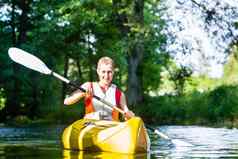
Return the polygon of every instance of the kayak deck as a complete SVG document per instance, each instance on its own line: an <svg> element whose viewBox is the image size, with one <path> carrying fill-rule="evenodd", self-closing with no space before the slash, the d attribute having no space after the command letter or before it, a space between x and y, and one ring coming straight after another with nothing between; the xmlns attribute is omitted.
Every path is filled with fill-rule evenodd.
<svg viewBox="0 0 238 159"><path fill-rule="evenodd" d="M77 150L90 151L99 151L112 152L132 154L137 153L143 153L149 151L150 147L150 143L148 135L141 118L137 117L134 117L129 120L125 122L119 122L102 120L82 119L75 122L66 128L63 133L62 139L63 145L65 149Z"/></svg>

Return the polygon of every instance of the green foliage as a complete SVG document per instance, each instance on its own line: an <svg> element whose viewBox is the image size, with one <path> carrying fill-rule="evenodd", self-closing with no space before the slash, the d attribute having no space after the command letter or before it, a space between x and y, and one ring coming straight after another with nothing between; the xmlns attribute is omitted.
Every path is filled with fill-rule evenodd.
<svg viewBox="0 0 238 159"><path fill-rule="evenodd" d="M2 87L0 90L0 110L2 110L5 106L6 98L4 93L4 89Z"/></svg>
<svg viewBox="0 0 238 159"><path fill-rule="evenodd" d="M212 113L216 118L214 120L224 119L231 118L229 119L234 119L237 114L238 105L238 101L236 100L238 96L238 90L237 86L221 86L217 88L210 93L210 103L212 108L213 106Z"/></svg>
<svg viewBox="0 0 238 159"><path fill-rule="evenodd" d="M43 122L55 124L56 123L62 123L66 124L72 123L72 122L77 120L83 117L84 113L84 106L81 101L80 104L70 105L72 106L67 106L61 105L63 104L58 105L59 109L54 111L55 112L51 111L52 112L46 111L43 112L49 112L49 113L42 115L43 116L39 119L44 119L44 121Z"/></svg>
<svg viewBox="0 0 238 159"><path fill-rule="evenodd" d="M192 70L187 67L183 66L179 67L174 65L175 64L173 64L168 67L167 66L167 70L169 74L169 80L173 81L174 83L176 94L181 95L184 93L185 89L186 82L188 82L192 74Z"/></svg>
<svg viewBox="0 0 238 159"><path fill-rule="evenodd" d="M237 98L238 92L237 79L238 79L237 75L238 67L236 56L237 49L234 49L234 54L230 56L229 60L225 66L225 72L223 77L219 79L212 79L206 76L192 76L185 80L184 87L184 94L178 96L172 92L175 90L174 83L170 83L170 74L164 70L175 71L177 68L172 61L172 63L168 62L167 69L163 70L161 78L162 82L160 88L161 88L158 94L164 96L155 96L153 97L147 96L145 102L142 106L137 108L136 112L144 118L148 122L158 123L163 124L198 124L202 125L217 124L232 126L237 126L238 106Z"/></svg>
<svg viewBox="0 0 238 159"><path fill-rule="evenodd" d="M196 77L190 76L191 72L185 68L178 68L165 51L162 46L166 43L166 37L161 35L161 31L164 24L158 13L158 1L150 0L144 2L144 14L143 25L139 25L132 13L133 7L131 1L121 1L121 7L116 8L110 0L75 0L65 1L61 0L59 1L34 1L31 5L28 15L28 21L26 39L19 47L25 49L43 60L51 69L55 71L80 84L89 80L97 80L96 73L96 63L99 57L104 56L111 56L115 61L117 67L114 82L120 86L123 90L127 89L128 68L127 61L132 46L139 41L143 43L144 51L141 73L145 101L141 107L138 106L134 111L148 121L165 124L178 123L182 123L189 124L193 123L202 124L214 123L218 121L232 120L236 120L238 114L237 101L237 73L238 69L237 60L237 47L234 48L234 53L225 67L225 73L223 79L211 79L205 76ZM81 102L79 106L63 107L64 92L62 83L50 77L42 75L27 69L20 66L17 72L13 72L13 64L10 60L7 54L7 49L13 45L12 29L10 24L15 24L16 35L19 35L21 16L20 8L15 14L15 19L11 16L10 11L6 16L10 19L6 21L0 19L0 102L0 111L11 105L6 105L6 100L13 101L14 82L19 82L19 98L20 110L19 114L28 118L36 120L43 119L44 121L63 122L72 121L82 117L84 110ZM118 27L118 19L115 19L115 13L118 13L123 23ZM181 96L168 95L177 90ZM149 96L151 92L157 95L164 94L164 96L157 96L153 97ZM123 27L128 34L122 34L120 28ZM26 118L18 118L19 122L28 121ZM7 1L10 7L11 1ZM14 20L13 23L9 20Z"/></svg>
<svg viewBox="0 0 238 159"><path fill-rule="evenodd" d="M224 66L224 75L222 79L222 84L230 84L234 85L238 84L238 73L237 75L238 67L238 50L236 46L235 45L232 53L229 57L227 62Z"/></svg>
<svg viewBox="0 0 238 159"><path fill-rule="evenodd" d="M28 125L32 123L32 119L31 121L27 116L21 115L17 116L13 118L15 119L7 121L8 126L9 125L18 126Z"/></svg>
<svg viewBox="0 0 238 159"><path fill-rule="evenodd" d="M180 96L172 96L168 95L156 97L146 97L146 104L142 107L138 108L137 113L143 117L146 121L151 123L170 124L198 124L202 125L217 124L222 124L228 121L235 122L232 124L236 124L235 121L237 120L238 112L238 103L237 99L238 93L238 86L221 86L211 91L206 93L194 92L186 95Z"/></svg>

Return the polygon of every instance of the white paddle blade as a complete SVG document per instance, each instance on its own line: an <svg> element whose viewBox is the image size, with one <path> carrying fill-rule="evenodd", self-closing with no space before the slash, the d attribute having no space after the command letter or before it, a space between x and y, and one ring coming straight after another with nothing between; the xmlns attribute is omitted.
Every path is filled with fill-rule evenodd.
<svg viewBox="0 0 238 159"><path fill-rule="evenodd" d="M28 53L27 52L17 48L11 47L13 48L9 48L8 53L10 58L15 62L25 66L26 67L39 72L45 74L51 74L52 71L38 58Z"/></svg>

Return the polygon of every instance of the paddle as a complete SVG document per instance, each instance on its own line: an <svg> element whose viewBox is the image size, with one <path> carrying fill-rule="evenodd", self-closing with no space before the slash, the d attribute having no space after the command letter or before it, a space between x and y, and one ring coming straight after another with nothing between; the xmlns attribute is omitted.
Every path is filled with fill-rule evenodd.
<svg viewBox="0 0 238 159"><path fill-rule="evenodd" d="M86 92L86 90L79 86L75 84L69 80L62 76L56 73L51 70L38 58L20 49L12 47L8 51L8 53L11 59L15 62L24 66L28 68L47 75L51 75L70 85L71 85L79 89L83 92ZM122 114L125 115L125 112L117 107L108 102L101 98L95 95L93 95L94 98L100 101L106 105L106 108L111 109L109 110L115 109ZM169 137L158 130L154 128L150 127L148 127L148 128L161 137L167 140L173 141Z"/></svg>

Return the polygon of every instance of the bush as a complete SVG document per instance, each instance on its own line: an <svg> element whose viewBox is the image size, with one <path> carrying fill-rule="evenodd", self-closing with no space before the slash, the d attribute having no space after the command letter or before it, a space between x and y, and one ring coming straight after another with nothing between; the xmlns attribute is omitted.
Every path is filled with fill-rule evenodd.
<svg viewBox="0 0 238 159"><path fill-rule="evenodd" d="M168 95L155 97L151 97L147 96L145 101L143 105L142 105L136 110L139 115L147 122L159 124L191 124L208 125L222 123L233 123L233 125L238 125L234 122L238 121L238 86L221 86L211 91L201 93L196 91L186 95L180 96L174 96Z"/></svg>

